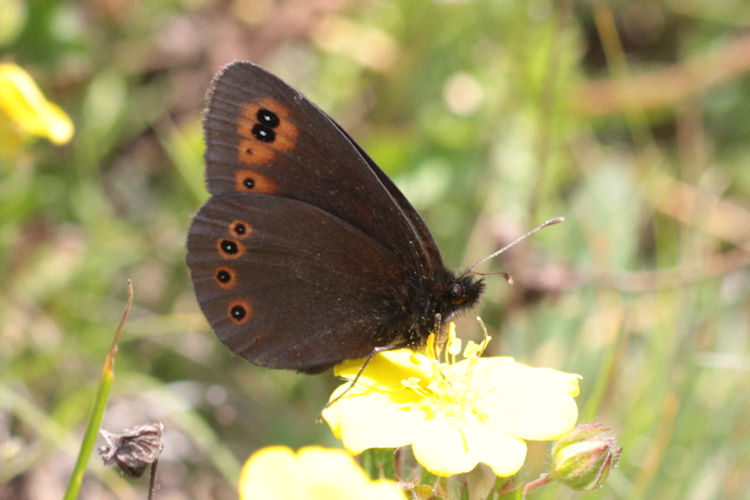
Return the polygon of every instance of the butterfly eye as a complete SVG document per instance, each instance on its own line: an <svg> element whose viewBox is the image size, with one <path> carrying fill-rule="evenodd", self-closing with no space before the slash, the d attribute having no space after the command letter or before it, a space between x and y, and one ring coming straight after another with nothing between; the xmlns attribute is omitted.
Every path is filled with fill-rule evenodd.
<svg viewBox="0 0 750 500"><path fill-rule="evenodd" d="M451 302L454 304L461 304L467 300L466 291L462 283L454 282L450 287L449 291L451 298Z"/></svg>
<svg viewBox="0 0 750 500"><path fill-rule="evenodd" d="M260 123L256 123L252 128L252 133L255 138L260 142L269 143L274 141L276 137L276 133L272 129L267 126Z"/></svg>
<svg viewBox="0 0 750 500"><path fill-rule="evenodd" d="M265 125L269 127L274 128L279 127L280 121L277 115L271 111L267 109L259 109L256 116L258 123Z"/></svg>
<svg viewBox="0 0 750 500"><path fill-rule="evenodd" d="M453 305L461 305L465 307L473 305L478 299L484 288L484 283L480 280L475 282L471 276L463 276L458 279L460 280L451 284L449 290L450 300Z"/></svg>

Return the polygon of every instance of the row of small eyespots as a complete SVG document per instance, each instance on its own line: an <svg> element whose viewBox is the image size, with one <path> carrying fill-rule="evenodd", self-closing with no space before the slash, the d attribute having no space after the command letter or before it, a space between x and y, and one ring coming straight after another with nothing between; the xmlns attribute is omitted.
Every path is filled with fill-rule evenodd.
<svg viewBox="0 0 750 500"><path fill-rule="evenodd" d="M252 308L249 302L244 299L238 299L231 301L228 307L228 314L230 319L237 325L241 325L247 322L250 318L252 314ZM245 252L245 246L241 242L230 239L223 238L218 240L217 246L219 253L223 258L228 260L237 258ZM224 289L232 289L237 283L236 273L231 267L225 266L221 266L216 269L215 276L218 286ZM228 231L229 235L239 239L247 238L252 232L252 226L243 220L234 220L228 226Z"/></svg>
<svg viewBox="0 0 750 500"><path fill-rule="evenodd" d="M252 135L259 141L265 143L274 142L276 135L273 129L279 126L280 120L276 114L266 109L258 109L256 116L257 123L251 129ZM262 174L249 170L238 170L236 174L236 191L272 192L276 185ZM247 300L237 299L229 303L228 310L229 318L236 324L240 325L246 323L252 315L252 308ZM218 243L219 254L226 259L236 259L244 253L245 249L241 243L227 239L221 239ZM219 286L224 289L232 289L236 284L236 275L233 269L229 267L223 266L216 269L215 277ZM249 163L259 162L263 163L270 160L270 152L266 152L266 157L259 157L250 162L249 159L254 153L249 141L240 140L239 160ZM236 220L229 224L229 234L239 239L246 238L252 230L251 226L243 221Z"/></svg>
<svg viewBox="0 0 750 500"><path fill-rule="evenodd" d="M275 191L275 182L260 173L251 170L243 169L236 171L235 190L241 192L250 192L271 193ZM256 122L249 131L253 137L261 143L270 143L276 141L276 133L273 129L278 127L281 122L277 114L265 108L259 108L255 115ZM264 146L257 145L250 139L240 138L238 145L238 160L244 164L253 165L268 165L276 154L274 150ZM238 131L241 135L247 133L247 126L244 120L246 116L244 112L238 123ZM244 106L245 110L255 106L247 102ZM289 149L292 144L285 144L281 149Z"/></svg>

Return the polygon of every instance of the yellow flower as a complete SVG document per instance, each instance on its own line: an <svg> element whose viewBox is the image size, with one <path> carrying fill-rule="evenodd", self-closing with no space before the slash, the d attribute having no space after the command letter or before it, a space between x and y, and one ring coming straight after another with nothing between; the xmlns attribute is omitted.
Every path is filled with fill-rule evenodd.
<svg viewBox="0 0 750 500"><path fill-rule="evenodd" d="M275 500L349 500L354 498L365 500L406 500L404 493L394 482L384 479L372 481L366 474L345 451L314 446L302 448L296 453L289 448L282 446L270 446L262 449L253 454L246 462L241 473L239 488L240 500L254 500L258 499Z"/></svg>
<svg viewBox="0 0 750 500"><path fill-rule="evenodd" d="M74 130L72 122L65 112L56 105L46 100L42 93L33 80L23 69L14 64L6 63L0 65L0 114L0 121L10 121L24 133L45 137L56 144L64 144L70 140Z"/></svg>
<svg viewBox="0 0 750 500"><path fill-rule="evenodd" d="M440 362L429 344L430 356L405 349L380 353L373 358L355 385L346 394L324 410L322 415L346 449L355 454L374 447L399 447L411 444L416 460L432 473L444 476L470 471L480 462L487 463L498 476L512 476L522 467L526 453L525 440L553 440L570 431L577 421L577 407L573 398L579 394L578 380L581 376L550 369L529 367L506 357L479 357L489 341L488 336L482 344L469 343L460 362L454 359L461 349L451 324L445 362ZM363 360L352 360L339 365L333 370L336 375L352 380L362 365ZM347 382L335 390L331 397L332 402L351 385Z"/></svg>

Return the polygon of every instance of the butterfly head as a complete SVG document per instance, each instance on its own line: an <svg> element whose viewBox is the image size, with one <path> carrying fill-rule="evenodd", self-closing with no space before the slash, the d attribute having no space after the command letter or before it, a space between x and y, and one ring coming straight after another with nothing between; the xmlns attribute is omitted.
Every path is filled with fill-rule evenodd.
<svg viewBox="0 0 750 500"><path fill-rule="evenodd" d="M450 286L448 291L450 296L450 301L453 305L462 307L470 307L477 302L485 286L482 279L477 280L472 276L468 274L464 274L456 279Z"/></svg>

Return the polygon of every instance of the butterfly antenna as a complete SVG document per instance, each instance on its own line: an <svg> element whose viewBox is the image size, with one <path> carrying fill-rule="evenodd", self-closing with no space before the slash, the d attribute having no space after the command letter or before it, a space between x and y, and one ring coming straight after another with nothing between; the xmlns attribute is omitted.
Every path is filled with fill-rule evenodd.
<svg viewBox="0 0 750 500"><path fill-rule="evenodd" d="M468 268L467 272L471 272L477 266L501 254L521 241L541 230L546 227L560 223L564 221L564 217L556 217L546 221L540 225L512 241L500 249L481 259Z"/></svg>

